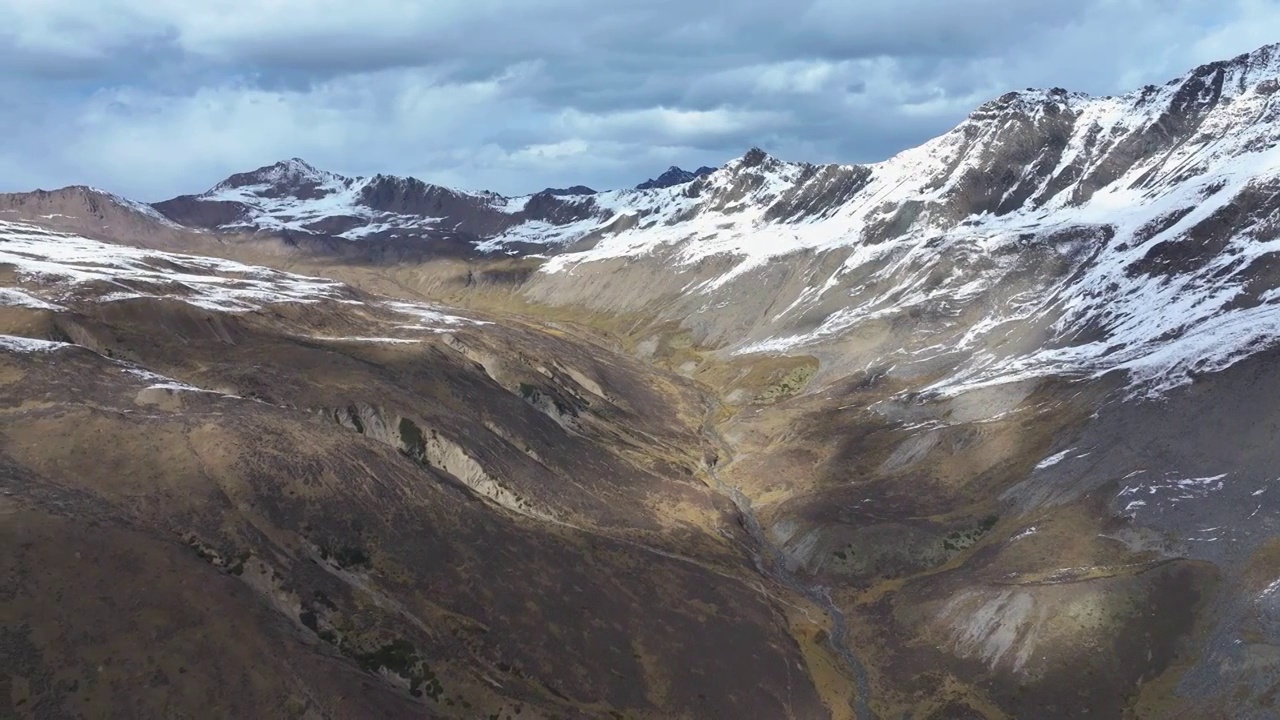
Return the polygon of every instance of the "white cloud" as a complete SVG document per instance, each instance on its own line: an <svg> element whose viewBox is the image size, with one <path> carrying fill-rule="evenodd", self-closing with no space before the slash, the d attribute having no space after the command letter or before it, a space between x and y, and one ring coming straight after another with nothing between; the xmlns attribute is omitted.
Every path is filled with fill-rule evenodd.
<svg viewBox="0 0 1280 720"><path fill-rule="evenodd" d="M576 138L559 142L533 145L522 148L508 156L511 161L526 163L542 163L563 161L567 159L578 158L588 154L591 149L591 144L581 139Z"/></svg>
<svg viewBox="0 0 1280 720"><path fill-rule="evenodd" d="M437 83L415 71L399 70L340 77L298 90L268 90L241 82L199 88L189 94L158 94L135 88L102 90L87 100L65 131L69 137L64 151L69 162L79 159L93 165L127 169L128 174L143 178L137 189L152 187L149 198L194 176L206 178L205 185L233 171L254 167L283 157L300 156L343 170L363 170L369 161L400 164L405 153L430 153L446 146L484 142L486 127L475 124L474 116L494 116L506 105L504 90L514 77L503 77L468 83ZM350 167L353 148L368 154L359 167Z"/></svg>
<svg viewBox="0 0 1280 720"><path fill-rule="evenodd" d="M85 181L149 200L202 189L228 174L296 155L336 171L415 173L429 180L511 193L582 182L599 188L633 184L671 165L717 164L758 143L779 154L814 161L871 161L945 130L980 102L1012 88L1053 85L1109 93L1167 79L1198 63L1229 57L1275 39L1280 4L1274 0L1050 0L1032 5L1019 0L819 0L788 5L767 0L742 0L729 11L709 0L554 0L532 3L496 0L224 0L216 4L175 0L0 0L0 64L10 69L0 81L0 174L8 190Z"/></svg>
<svg viewBox="0 0 1280 720"><path fill-rule="evenodd" d="M1193 43L1191 57L1200 63L1229 58L1250 48L1280 41L1280 3L1273 0L1239 0L1235 5L1235 11L1229 19L1215 26Z"/></svg>
<svg viewBox="0 0 1280 720"><path fill-rule="evenodd" d="M688 110L660 106L645 109L598 113L588 113L572 108L562 111L557 118L557 124L565 132L597 138L618 137L646 137L657 143L710 139L779 124L787 120L783 112L729 109L722 107L709 110Z"/></svg>

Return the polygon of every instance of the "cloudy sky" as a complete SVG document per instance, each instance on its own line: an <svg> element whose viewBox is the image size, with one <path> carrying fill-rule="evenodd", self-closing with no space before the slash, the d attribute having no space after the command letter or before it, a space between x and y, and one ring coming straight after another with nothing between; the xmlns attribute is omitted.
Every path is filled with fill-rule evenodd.
<svg viewBox="0 0 1280 720"><path fill-rule="evenodd" d="M979 103L1014 88L1055 86L1107 94L1169 79L1200 63L1224 59L1280 39L1280 0L359 0L0 0L0 191L88 183L146 201L204 189L227 175L298 155L325 169L351 174L396 173L456 186L515 194L581 182L600 188L632 185L670 166L718 165L756 144L785 159L850 162L876 161L948 129Z"/></svg>

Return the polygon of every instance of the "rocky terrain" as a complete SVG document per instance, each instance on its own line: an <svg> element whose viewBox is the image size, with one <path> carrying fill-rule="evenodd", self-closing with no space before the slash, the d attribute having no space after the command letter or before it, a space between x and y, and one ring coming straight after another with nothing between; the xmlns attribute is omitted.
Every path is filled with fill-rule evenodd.
<svg viewBox="0 0 1280 720"><path fill-rule="evenodd" d="M0 529L7 535L2 674L18 717L227 715L317 717L1274 718L1280 679L1280 405L1280 46L1270 46L1122 96L1097 98L1057 89L1011 93L983 105L950 133L873 166L784 162L756 148L716 169L671 170L630 190L551 189L516 199L393 177L351 178L291 160L233 176L205 192L146 205L83 186L0 197Z"/></svg>

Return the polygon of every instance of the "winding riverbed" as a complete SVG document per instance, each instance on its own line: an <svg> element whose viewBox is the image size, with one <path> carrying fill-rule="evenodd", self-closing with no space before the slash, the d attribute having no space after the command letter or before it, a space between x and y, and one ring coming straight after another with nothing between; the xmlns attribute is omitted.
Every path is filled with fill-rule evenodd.
<svg viewBox="0 0 1280 720"><path fill-rule="evenodd" d="M742 517L743 523L753 543L752 554L758 570L761 574L774 579L819 606L831 619L831 630L828 634L828 643L832 650L843 662L853 676L857 693L851 706L857 720L873 720L875 716L869 707L870 685L865 667L848 643L848 629L844 615L831 598L829 588L822 585L805 583L789 569L782 549L771 541L761 525L750 500L740 489L726 483L720 478L716 463L707 463L707 471L714 483L716 489L731 500ZM705 435L713 439L716 447L726 449L727 445L709 421L704 426Z"/></svg>

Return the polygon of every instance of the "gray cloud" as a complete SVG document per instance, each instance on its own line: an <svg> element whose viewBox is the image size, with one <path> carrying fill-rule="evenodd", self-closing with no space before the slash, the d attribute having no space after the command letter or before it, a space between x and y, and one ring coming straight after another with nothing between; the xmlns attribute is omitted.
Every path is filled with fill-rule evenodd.
<svg viewBox="0 0 1280 720"><path fill-rule="evenodd" d="M1050 85L1108 94L1167 79L1201 62L1231 56L1273 40L1266 29L1280 27L1280 0L1047 0L1032 4L1017 0L820 0L789 4L760 0L545 1L531 4L496 0L226 1L207 5L174 0L0 0L8 25L0 30L0 133L0 175L6 190L86 182L148 200L201 189L229 174L296 155L337 171L411 173L432 181L513 193L578 182L604 188L634 184L670 165L718 164L756 144L795 160L871 162L946 130L978 104L1009 89Z"/></svg>

